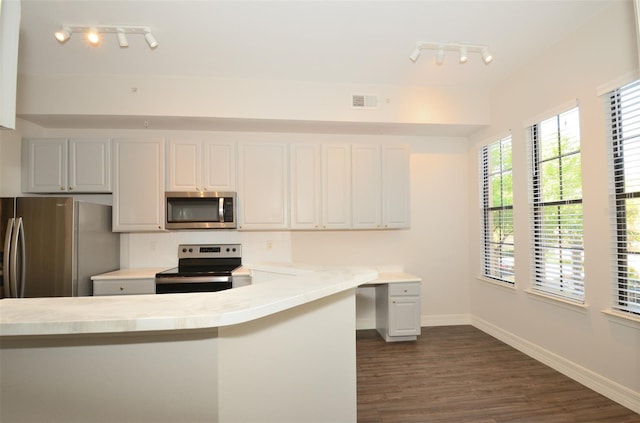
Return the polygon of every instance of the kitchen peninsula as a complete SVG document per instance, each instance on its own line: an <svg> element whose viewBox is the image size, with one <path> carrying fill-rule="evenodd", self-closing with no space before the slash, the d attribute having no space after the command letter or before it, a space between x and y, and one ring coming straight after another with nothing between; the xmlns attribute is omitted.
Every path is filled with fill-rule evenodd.
<svg viewBox="0 0 640 423"><path fill-rule="evenodd" d="M0 301L1 421L117 421L298 422L356 421L355 300L355 287L377 279L377 272L369 269L340 267L304 269L293 266L294 272L259 283L222 292L106 297L8 299Z"/></svg>

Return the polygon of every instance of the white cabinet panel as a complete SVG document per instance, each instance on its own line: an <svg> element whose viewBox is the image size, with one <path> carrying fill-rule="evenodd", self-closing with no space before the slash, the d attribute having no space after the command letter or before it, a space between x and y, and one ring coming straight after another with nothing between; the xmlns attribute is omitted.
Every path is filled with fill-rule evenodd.
<svg viewBox="0 0 640 423"><path fill-rule="evenodd" d="M410 158L408 146L404 145L388 145L382 147L382 217L383 227L388 228L408 228L410 225Z"/></svg>
<svg viewBox="0 0 640 423"><path fill-rule="evenodd" d="M112 167L111 158L111 147L110 140L106 139L71 139L69 142L69 190L76 192L111 192L111 171Z"/></svg>
<svg viewBox="0 0 640 423"><path fill-rule="evenodd" d="M388 342L415 340L421 331L420 320L421 311L420 282L409 282L382 284L376 286L376 329L384 339Z"/></svg>
<svg viewBox="0 0 640 423"><path fill-rule="evenodd" d="M239 229L285 229L289 226L288 217L289 202L288 197L288 149L286 144L274 143L247 144L240 144L239 151L239 184L238 189Z"/></svg>
<svg viewBox="0 0 640 423"><path fill-rule="evenodd" d="M114 173L113 220L113 230L125 232L146 231L156 231L164 229L164 142L160 140L119 139L113 141Z"/></svg>
<svg viewBox="0 0 640 423"><path fill-rule="evenodd" d="M89 193L102 193L111 192L111 148L109 139L68 139L57 138L53 139L23 139L23 154L25 159L26 177L25 191L33 193L53 193L66 192Z"/></svg>
<svg viewBox="0 0 640 423"><path fill-rule="evenodd" d="M360 144L352 146L351 154L352 160L352 204L353 228L358 229L376 229L381 227L381 210L382 208L381 197L382 190L380 152L380 147L376 145L365 145Z"/></svg>
<svg viewBox="0 0 640 423"><path fill-rule="evenodd" d="M229 142L206 140L170 140L168 144L167 171L167 191L235 191L235 145Z"/></svg>
<svg viewBox="0 0 640 423"><path fill-rule="evenodd" d="M323 184L322 191L323 221L322 225L323 229L349 229L351 226L351 145L330 145L326 144L322 146L322 164Z"/></svg>
<svg viewBox="0 0 640 423"><path fill-rule="evenodd" d="M204 190L213 191L235 191L236 185L235 181L236 175L236 161L235 144L228 142L204 140L202 145L203 159L202 183Z"/></svg>
<svg viewBox="0 0 640 423"><path fill-rule="evenodd" d="M168 142L167 169L167 191L201 191L201 145L200 141L181 141L171 140Z"/></svg>
<svg viewBox="0 0 640 423"><path fill-rule="evenodd" d="M321 225L321 202L322 198L321 193L321 150L319 145L311 144L292 144L290 147L291 163L290 193L291 197L291 229L319 229Z"/></svg>
<svg viewBox="0 0 640 423"><path fill-rule="evenodd" d="M68 139L25 139L23 142L23 160L26 160L26 170L27 174L25 191L33 193L42 193L65 192L67 189L68 171Z"/></svg>

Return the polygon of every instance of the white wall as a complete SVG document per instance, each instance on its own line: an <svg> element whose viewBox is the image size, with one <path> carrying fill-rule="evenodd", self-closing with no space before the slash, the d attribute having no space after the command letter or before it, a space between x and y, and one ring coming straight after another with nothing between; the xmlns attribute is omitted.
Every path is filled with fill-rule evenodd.
<svg viewBox="0 0 640 423"><path fill-rule="evenodd" d="M491 126L474 137L478 144L470 149L468 159L471 193L470 250L471 276L469 280L472 301L471 312L478 325L550 362L564 366L568 373L581 376L593 387L613 391L637 411L640 407L640 325L629 322L630 327L606 316L602 311L611 307L612 291L611 242L609 223L609 201L604 99L596 96L598 86L635 71L638 62L632 1L613 2L611 7L578 32L531 62L493 91L491 105L492 113ZM583 186L586 308L564 306L554 301L545 301L527 292L530 288L529 229L525 132L522 123L572 99L577 99L580 107ZM516 289L512 290L498 287L475 278L480 272L480 216L478 204L477 147L488 140L494 140L510 129L513 137L514 207L516 254Z"/></svg>

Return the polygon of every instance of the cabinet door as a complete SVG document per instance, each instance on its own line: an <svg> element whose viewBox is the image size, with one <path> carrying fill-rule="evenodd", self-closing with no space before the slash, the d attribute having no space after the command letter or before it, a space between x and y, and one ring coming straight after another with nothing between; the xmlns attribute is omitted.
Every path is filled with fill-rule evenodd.
<svg viewBox="0 0 640 423"><path fill-rule="evenodd" d="M239 184L238 189L239 229L284 229L288 227L288 150L286 144L265 144L241 144L239 154Z"/></svg>
<svg viewBox="0 0 640 423"><path fill-rule="evenodd" d="M81 192L111 192L111 145L109 139L71 139L69 142L69 171L68 173L69 181L68 191Z"/></svg>
<svg viewBox="0 0 640 423"><path fill-rule="evenodd" d="M68 143L67 139L25 139L23 142L23 156L26 160L25 167L27 173L25 191L32 193L48 193L63 192L67 191L68 147Z"/></svg>
<svg viewBox="0 0 640 423"><path fill-rule="evenodd" d="M294 144L290 146L291 164L290 192L291 198L291 229L319 229L321 222L321 153L319 145L309 144Z"/></svg>
<svg viewBox="0 0 640 423"><path fill-rule="evenodd" d="M202 143L203 159L202 164L202 180L203 190L208 191L235 191L236 185L236 159L235 144L230 142L204 140Z"/></svg>
<svg viewBox="0 0 640 423"><path fill-rule="evenodd" d="M420 335L420 297L416 296L390 296L388 309L389 315L389 328L388 332L389 336L397 336Z"/></svg>
<svg viewBox="0 0 640 423"><path fill-rule="evenodd" d="M409 150L407 145L390 145L382 147L382 219L384 228L408 228L410 225L410 191Z"/></svg>
<svg viewBox="0 0 640 423"><path fill-rule="evenodd" d="M133 140L121 139L113 141L114 175L113 218L113 230L123 232L148 231L156 231L164 229L164 142L160 140Z"/></svg>
<svg viewBox="0 0 640 423"><path fill-rule="evenodd" d="M323 183L322 192L322 225L323 229L349 229L351 224L351 145L330 145L326 144L322 146L322 179Z"/></svg>
<svg viewBox="0 0 640 423"><path fill-rule="evenodd" d="M167 191L199 191L202 189L201 182L201 143L199 140L193 141L171 140L168 143L167 168Z"/></svg>
<svg viewBox="0 0 640 423"><path fill-rule="evenodd" d="M381 212L382 208L381 195L381 172L380 147L375 145L352 145L351 155L352 161L352 227L358 229L373 229L381 227Z"/></svg>

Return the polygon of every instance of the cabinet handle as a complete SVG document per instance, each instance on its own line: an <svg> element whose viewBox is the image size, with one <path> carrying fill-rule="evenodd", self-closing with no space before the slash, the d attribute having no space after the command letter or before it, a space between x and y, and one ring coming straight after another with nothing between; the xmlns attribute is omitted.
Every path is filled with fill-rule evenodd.
<svg viewBox="0 0 640 423"><path fill-rule="evenodd" d="M120 291L123 291L125 289L123 288L125 287L121 286L119 287Z"/></svg>
<svg viewBox="0 0 640 423"><path fill-rule="evenodd" d="M69 189L71 192L74 188L73 187L69 187Z"/></svg>
<svg viewBox="0 0 640 423"><path fill-rule="evenodd" d="M62 191L66 190L65 189L65 187L61 186L60 189Z"/></svg>

